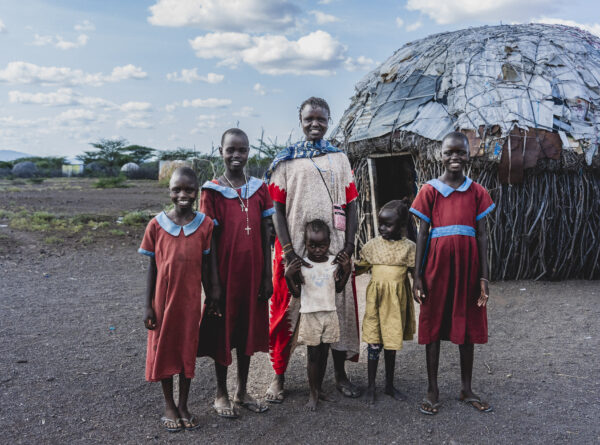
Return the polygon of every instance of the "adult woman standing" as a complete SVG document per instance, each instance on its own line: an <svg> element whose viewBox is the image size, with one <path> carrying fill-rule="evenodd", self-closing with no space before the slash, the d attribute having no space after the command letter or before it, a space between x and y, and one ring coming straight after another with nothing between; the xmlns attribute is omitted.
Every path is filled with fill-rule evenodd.
<svg viewBox="0 0 600 445"><path fill-rule="evenodd" d="M323 139L327 131L330 117L330 110L326 100L312 97L302 103L299 114L301 127L307 139L281 151L275 158L265 176L276 211L273 217L276 235L273 275L274 292L270 308L270 356L276 374L267 392L266 400L273 403L281 403L283 399L284 374L292 351L295 347L300 301L290 296L284 277L284 264L297 257L301 259L306 256L303 236L306 223L315 219L321 219L327 223L331 232L330 252L336 256L344 251L350 255L354 253L354 242L357 226L356 199L358 195L348 159L342 151ZM359 397L360 391L348 380L345 370L345 359L357 360L359 348L359 337L356 295L352 279L336 297L336 305L340 328L340 341L332 345L336 385L337 389L347 397ZM300 284L304 279L299 273L296 278Z"/></svg>

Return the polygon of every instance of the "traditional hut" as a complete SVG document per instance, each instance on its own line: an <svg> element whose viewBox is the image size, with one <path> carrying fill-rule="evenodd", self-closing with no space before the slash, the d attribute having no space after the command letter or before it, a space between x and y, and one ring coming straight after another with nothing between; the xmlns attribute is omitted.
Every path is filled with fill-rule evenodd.
<svg viewBox="0 0 600 445"><path fill-rule="evenodd" d="M434 35L405 45L357 84L349 107L332 133L332 138L345 148L353 166L360 194L359 217L359 245L375 235L377 210L388 200L413 195L416 187L441 173L438 151L443 135L457 129L468 135L473 160L468 175L488 189L498 207L488 220L493 279L555 279L600 277L600 160L597 152L600 127L600 39L577 28L558 25L529 24L480 27Z"/></svg>

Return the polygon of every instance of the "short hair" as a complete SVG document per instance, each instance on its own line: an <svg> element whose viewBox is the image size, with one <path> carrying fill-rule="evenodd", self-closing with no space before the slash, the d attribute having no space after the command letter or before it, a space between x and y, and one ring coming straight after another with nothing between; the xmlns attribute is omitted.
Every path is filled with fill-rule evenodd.
<svg viewBox="0 0 600 445"><path fill-rule="evenodd" d="M171 176L170 181L175 177L178 176L184 176L192 180L196 187L197 188L199 187L199 183L197 175L195 171L191 168L187 166L182 166L177 168L173 171L173 172Z"/></svg>
<svg viewBox="0 0 600 445"><path fill-rule="evenodd" d="M324 99L316 97L311 97L302 102L299 109L299 119L302 120L301 114L304 108L309 105L315 108L321 108L327 111L329 118L331 115L330 109L328 103Z"/></svg>
<svg viewBox="0 0 600 445"><path fill-rule="evenodd" d="M305 241L308 232L317 233L325 233L329 239L330 237L330 231L329 227L323 220L319 219L315 219L307 223L305 227Z"/></svg>
<svg viewBox="0 0 600 445"><path fill-rule="evenodd" d="M392 200L387 202L380 210L380 212L384 210L391 210L397 213L399 221L402 227L407 224L408 218L408 205L409 201L408 198L404 198L401 200Z"/></svg>
<svg viewBox="0 0 600 445"><path fill-rule="evenodd" d="M243 137L249 142L249 139L246 133L242 130L238 128L229 128L222 134L221 141L221 147L223 144L226 136L230 134L233 135Z"/></svg>
<svg viewBox="0 0 600 445"><path fill-rule="evenodd" d="M469 141L467 137L464 133L458 131L454 131L445 135L443 139L442 140L442 147L446 141L452 139L459 139L463 141L467 149L468 152L469 148Z"/></svg>

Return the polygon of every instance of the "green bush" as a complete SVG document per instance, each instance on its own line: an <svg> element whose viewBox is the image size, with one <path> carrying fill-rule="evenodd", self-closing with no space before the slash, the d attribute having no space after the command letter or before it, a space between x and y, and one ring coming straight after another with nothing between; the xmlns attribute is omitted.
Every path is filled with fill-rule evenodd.
<svg viewBox="0 0 600 445"><path fill-rule="evenodd" d="M132 212L128 213L123 216L122 223L125 225L133 226L146 224L150 220L150 216L142 212L136 211L138 212Z"/></svg>
<svg viewBox="0 0 600 445"><path fill-rule="evenodd" d="M129 185L125 184L126 178L125 176L118 176L116 177L106 177L100 178L92 185L96 188L100 188L102 189L109 188L127 188Z"/></svg>

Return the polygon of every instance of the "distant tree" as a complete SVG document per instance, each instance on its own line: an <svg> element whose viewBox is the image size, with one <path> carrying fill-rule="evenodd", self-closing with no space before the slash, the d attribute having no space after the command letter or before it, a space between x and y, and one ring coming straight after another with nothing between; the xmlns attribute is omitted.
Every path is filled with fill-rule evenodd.
<svg viewBox="0 0 600 445"><path fill-rule="evenodd" d="M195 150L186 148L179 147L175 150L168 150L160 152L158 156L160 161L179 160L185 160L190 159L195 157L199 157L199 155Z"/></svg>
<svg viewBox="0 0 600 445"><path fill-rule="evenodd" d="M84 155L78 155L76 158L86 164L93 162L99 162L108 167L119 167L123 164L129 161L127 150L127 140L123 139L106 139L102 138L97 142L89 143L98 151L84 151Z"/></svg>
<svg viewBox="0 0 600 445"><path fill-rule="evenodd" d="M124 148L124 152L127 152L126 156L130 158L130 161L135 163L139 165L140 164L152 158L155 154L156 150L152 148L138 145L130 145Z"/></svg>

